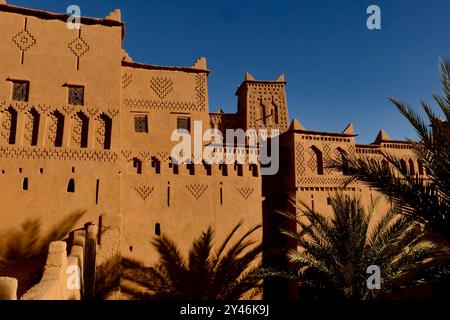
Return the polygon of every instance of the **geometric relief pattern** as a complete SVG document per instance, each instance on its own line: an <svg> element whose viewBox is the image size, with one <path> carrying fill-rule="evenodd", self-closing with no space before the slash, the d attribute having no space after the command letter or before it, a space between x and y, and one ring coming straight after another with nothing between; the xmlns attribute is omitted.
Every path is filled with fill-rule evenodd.
<svg viewBox="0 0 450 320"><path fill-rule="evenodd" d="M154 190L154 187L152 186L138 186L140 187L136 187L135 190L137 193L142 199L142 200L146 201L146 200Z"/></svg>
<svg viewBox="0 0 450 320"><path fill-rule="evenodd" d="M167 95L173 91L173 83L171 79L166 77L152 77L150 81L150 86L151 88L160 99L163 100Z"/></svg>
<svg viewBox="0 0 450 320"><path fill-rule="evenodd" d="M96 121L96 138L97 147L102 148L103 148L104 144L105 144L106 126L105 121L98 118Z"/></svg>
<svg viewBox="0 0 450 320"><path fill-rule="evenodd" d="M297 177L299 177L305 175L305 161L304 150L304 146L302 143L298 142L296 144L295 151L295 155L296 171Z"/></svg>
<svg viewBox="0 0 450 320"><path fill-rule="evenodd" d="M133 79L133 75L130 73L124 73L122 77L122 89L123 89L127 88L131 83L132 85Z"/></svg>
<svg viewBox="0 0 450 320"><path fill-rule="evenodd" d="M195 102L171 101L163 101L162 99L168 95L173 89L173 85L171 80L166 81L158 87L154 84L151 83L152 88L160 99L153 100L149 99L142 99L128 98L124 99L124 105L129 109L135 110L144 109L146 110L151 109L161 110L182 111L187 111L191 112L196 111L206 111L206 76L199 74L195 76Z"/></svg>
<svg viewBox="0 0 450 320"><path fill-rule="evenodd" d="M249 89L248 95L249 103L248 118L250 127L254 129L265 128L270 129L275 128L279 128L281 132L287 131L287 112L285 104L283 85L279 84L253 84ZM265 113L266 118L271 114L264 112L272 109L268 106L273 106L274 110L275 120L278 116L278 124L270 123L265 123L263 118Z"/></svg>
<svg viewBox="0 0 450 320"><path fill-rule="evenodd" d="M38 112L33 108L25 113L24 140L25 144L30 145L37 143L37 141L33 141L38 137L34 137L38 129L39 123L39 118L40 116Z"/></svg>
<svg viewBox="0 0 450 320"><path fill-rule="evenodd" d="M323 149L323 158L325 166L324 165L325 172L326 174L330 174L332 173L332 169L331 168L328 164L331 159L332 161L331 148L329 144L324 144Z"/></svg>
<svg viewBox="0 0 450 320"><path fill-rule="evenodd" d="M307 164L311 171L316 172L317 166L317 155L312 148L309 148L307 154L308 152L308 160Z"/></svg>
<svg viewBox="0 0 450 320"><path fill-rule="evenodd" d="M80 113L80 115L78 115L74 116L74 123L72 129L72 142L73 140L75 146L77 147L81 147L82 137L85 122L83 121L85 118L84 114Z"/></svg>
<svg viewBox="0 0 450 320"><path fill-rule="evenodd" d="M13 115L11 111L9 110L3 110L1 113L1 131L0 135L2 142L8 144L10 140L10 136L12 127L12 121Z"/></svg>
<svg viewBox="0 0 450 320"><path fill-rule="evenodd" d="M48 127L48 133L47 138L50 143L50 144L55 145L55 144L57 137L58 125L60 120L60 116L59 118L58 115L57 111L55 112L54 112L49 115L49 119L50 123Z"/></svg>
<svg viewBox="0 0 450 320"><path fill-rule="evenodd" d="M321 185L333 185L342 186L348 183L349 182L349 178L341 177L301 177L298 181L298 183L305 184L311 184L320 186ZM351 184L359 184L359 182L355 182Z"/></svg>
<svg viewBox="0 0 450 320"><path fill-rule="evenodd" d="M187 184L186 187L187 189L196 200L198 200L204 193L207 189L209 187L205 184Z"/></svg>
<svg viewBox="0 0 450 320"><path fill-rule="evenodd" d="M250 197L254 190L253 188L247 187L240 187L242 188L238 188L237 190L242 197L246 200Z"/></svg>
<svg viewBox="0 0 450 320"><path fill-rule="evenodd" d="M24 55L27 50L36 44L36 40L34 36L27 30L27 18L25 18L25 20L24 29L20 31L13 36L12 40L21 51L21 64L25 63L24 62Z"/></svg>
<svg viewBox="0 0 450 320"><path fill-rule="evenodd" d="M196 99L198 108L202 111L206 110L206 75L204 74L197 74L195 78L195 82L196 84L195 88L196 94Z"/></svg>
<svg viewBox="0 0 450 320"><path fill-rule="evenodd" d="M0 146L0 158L23 159L53 160L69 160L105 162L116 162L118 158L117 153L109 151L81 149L64 149L42 148L26 148L20 147Z"/></svg>
<svg viewBox="0 0 450 320"><path fill-rule="evenodd" d="M77 70L79 70L80 60L80 58L88 52L90 48L86 41L82 38L81 33L81 27L79 30L78 37L68 43L68 47L70 51L74 54L77 59Z"/></svg>

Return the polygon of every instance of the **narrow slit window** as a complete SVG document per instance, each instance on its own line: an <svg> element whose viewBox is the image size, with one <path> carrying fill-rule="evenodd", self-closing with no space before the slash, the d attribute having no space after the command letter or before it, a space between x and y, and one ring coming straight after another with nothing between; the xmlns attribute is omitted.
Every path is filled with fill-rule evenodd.
<svg viewBox="0 0 450 320"><path fill-rule="evenodd" d="M155 226L154 234L157 236L160 236L161 234L161 227L160 223L156 223Z"/></svg>
<svg viewBox="0 0 450 320"><path fill-rule="evenodd" d="M75 191L75 181L72 177L69 181L67 188L67 192L72 193L76 192Z"/></svg>
<svg viewBox="0 0 450 320"><path fill-rule="evenodd" d="M26 176L23 180L23 186L22 186L24 191L27 191L28 189L28 179Z"/></svg>

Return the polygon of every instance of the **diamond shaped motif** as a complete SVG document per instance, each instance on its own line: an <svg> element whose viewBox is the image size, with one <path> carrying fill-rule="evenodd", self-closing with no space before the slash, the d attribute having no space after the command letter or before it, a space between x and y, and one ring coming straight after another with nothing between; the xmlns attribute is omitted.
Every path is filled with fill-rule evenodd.
<svg viewBox="0 0 450 320"><path fill-rule="evenodd" d="M75 56L79 58L81 57L89 51L89 46L83 39L79 37L70 42L68 46L69 48Z"/></svg>
<svg viewBox="0 0 450 320"><path fill-rule="evenodd" d="M12 40L18 47L20 50L24 51L30 48L34 45L36 44L36 40L31 34L28 30L22 30L13 37Z"/></svg>

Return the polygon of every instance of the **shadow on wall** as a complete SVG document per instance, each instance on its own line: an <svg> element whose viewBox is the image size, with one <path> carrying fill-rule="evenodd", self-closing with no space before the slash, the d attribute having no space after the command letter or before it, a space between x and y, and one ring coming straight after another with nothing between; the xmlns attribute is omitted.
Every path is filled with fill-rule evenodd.
<svg viewBox="0 0 450 320"><path fill-rule="evenodd" d="M42 224L40 219L26 220L19 230L11 230L0 233L0 276L5 276L15 278L19 280L19 285L17 293L19 297L40 280L46 261L49 244L54 241L58 241L66 239L69 233L84 214L84 211L77 211L56 224L46 232L42 233L41 226Z"/></svg>

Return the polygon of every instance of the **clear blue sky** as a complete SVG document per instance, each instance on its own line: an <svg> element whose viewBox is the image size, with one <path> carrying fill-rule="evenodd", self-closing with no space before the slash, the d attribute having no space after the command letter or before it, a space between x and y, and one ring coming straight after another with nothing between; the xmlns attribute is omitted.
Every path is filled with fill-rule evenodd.
<svg viewBox="0 0 450 320"><path fill-rule="evenodd" d="M395 140L414 136L413 130L386 98L392 96L418 107L421 98L431 102L431 93L439 91L438 57L450 55L450 0L395 0L387 1L341 0L253 1L235 0L181 1L161 0L157 1L141 0L124 1L114 0L72 0L68 1L30 0L7 0L11 4L64 13L69 4L79 4L83 16L103 17L116 8L120 8L126 25L125 48L135 61L164 65L191 65L200 56L205 56L212 73L209 79L209 99L211 112L220 107L227 112L236 112L235 91L247 71L252 73L256 79L267 80L274 79L281 73L285 73L288 83L287 89L290 118L297 117L307 129L339 132L351 121L360 135L357 141L361 143L372 142L380 128L384 128ZM380 5L382 15L382 30L369 31L366 27L366 8L371 4Z"/></svg>

